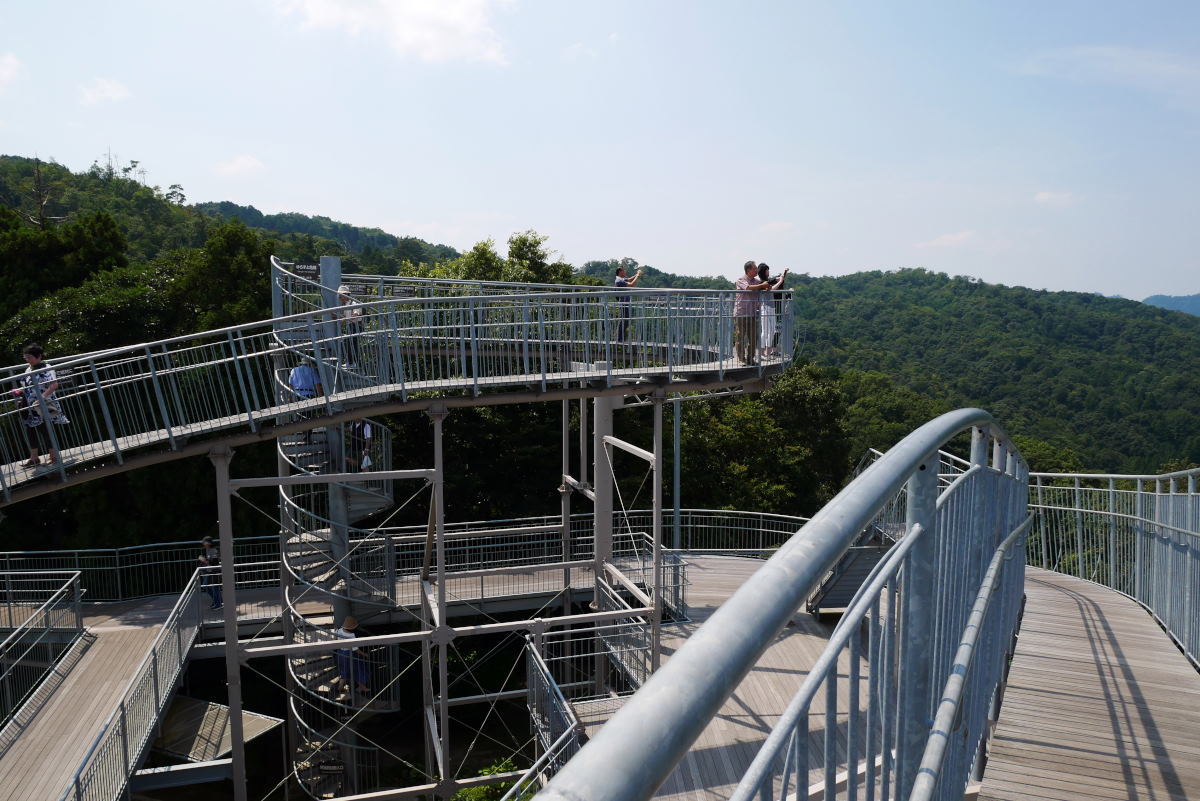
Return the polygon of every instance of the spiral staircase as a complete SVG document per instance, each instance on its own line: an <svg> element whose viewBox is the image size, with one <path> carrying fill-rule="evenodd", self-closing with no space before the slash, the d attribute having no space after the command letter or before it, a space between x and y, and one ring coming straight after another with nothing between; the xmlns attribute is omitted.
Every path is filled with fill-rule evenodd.
<svg viewBox="0 0 1200 801"><path fill-rule="evenodd" d="M352 425L323 425L278 439L279 460L292 475L363 471L362 481L280 487L281 561L291 580L283 583L288 636L293 643L333 640L345 614L352 614L364 622L398 608L394 550L388 541L354 525L394 506L393 481L373 479L370 472L391 469L392 434L382 422L364 417L372 436L355 438ZM378 751L359 742L355 729L368 715L400 709L399 691L388 679L396 674L397 645L370 649L352 658L366 661L370 696L356 692L353 683L340 682L336 658L331 651L286 659L293 768L298 783L314 798L331 798L365 791L380 786ZM282 401L290 391L281 371L277 382ZM312 615L312 602L327 606L329 613Z"/></svg>

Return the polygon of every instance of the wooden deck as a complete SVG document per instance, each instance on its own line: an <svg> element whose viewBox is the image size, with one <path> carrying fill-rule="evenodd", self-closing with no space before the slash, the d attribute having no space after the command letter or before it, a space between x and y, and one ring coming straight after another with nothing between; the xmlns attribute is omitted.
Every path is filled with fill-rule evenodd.
<svg viewBox="0 0 1200 801"><path fill-rule="evenodd" d="M1129 599L1100 586L1066 576L1030 568L1027 574L1025 615L980 794L981 801L1082 800L1173 801L1200 798L1200 675L1145 611Z"/></svg>
<svg viewBox="0 0 1200 801"><path fill-rule="evenodd" d="M714 801L728 798L768 734L804 680L808 669L824 650L833 625L818 623L813 616L800 610L791 624L779 635L708 726L654 797L674 801ZM689 609L694 622L664 630L664 655L667 659L763 562L750 559L705 556L689 558ZM824 732L824 693L812 703L810 733L812 762L808 781L817 782L823 774L820 745ZM616 713L620 699L577 703L576 711L590 734ZM839 692L839 740L844 738L846 692ZM848 668L844 651L838 672L845 677Z"/></svg>
<svg viewBox="0 0 1200 801"><path fill-rule="evenodd" d="M20 729L0 759L0 796L9 801L56 801L63 794L106 721L115 711L179 596L161 596L149 599L85 606L85 625L91 638L65 659L51 680L57 683L36 708L27 710L14 722ZM239 620L260 620L278 613L280 603L259 597L264 591L248 591L239 596ZM317 615L328 606L306 603L302 611ZM220 611L204 609L205 621L219 621ZM209 599L202 595L197 601L207 606Z"/></svg>

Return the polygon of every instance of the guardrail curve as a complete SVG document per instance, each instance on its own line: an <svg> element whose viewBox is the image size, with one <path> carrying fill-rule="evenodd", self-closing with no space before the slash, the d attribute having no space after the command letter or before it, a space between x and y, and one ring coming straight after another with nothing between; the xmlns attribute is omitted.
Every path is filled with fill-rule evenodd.
<svg viewBox="0 0 1200 801"><path fill-rule="evenodd" d="M491 392L510 392L524 401L566 384L612 387L623 382L752 379L788 366L792 355L792 304L780 304L780 355L751 364L739 362L733 348L733 291L573 289L408 279L361 288L382 294L357 297L358 316L353 326L346 326L328 289L294 275L273 258L273 282L291 287L287 305L300 310L267 320L75 356L46 359L59 384L55 405L70 422L43 401L39 410L51 448L63 454L55 465L27 468L29 415L8 393L0 410L0 504L54 491L57 482L88 480L142 464L201 453L217 435L234 445L304 430L303 423L283 423L296 413L335 419L347 404L400 409L418 393L465 393L464 406ZM322 392L310 397L280 397L276 390L299 364L310 364L319 377ZM28 365L0 368L0 385L16 388Z"/></svg>
<svg viewBox="0 0 1200 801"><path fill-rule="evenodd" d="M964 409L946 414L918 428L864 471L794 535L693 634L682 648L608 721L537 797L565 801L624 801L651 797L774 637L855 538L906 487L909 537L924 530L924 536L905 545L915 567L904 572L905 604L916 604L903 619L937 625L940 631L957 631L962 625L933 611L939 602L929 595L936 583L932 578L939 554L937 498L939 449L962 431L972 431L972 468L955 480L944 492L981 480L981 491L1005 491L993 498L986 521L973 522L974 545L991 540L986 553L1014 528L1023 511L1026 467L990 415L979 409ZM895 746L905 752L896 783L909 787L926 740L939 686L937 671L928 670L919 685L907 690L908 725ZM915 654L935 654L931 641L949 651L940 670L949 670L953 636L936 638L927 628L923 637L910 644ZM923 626L906 623L906 637L917 637ZM763 788L762 798L775 797L771 788ZM981 576L987 560L977 570Z"/></svg>

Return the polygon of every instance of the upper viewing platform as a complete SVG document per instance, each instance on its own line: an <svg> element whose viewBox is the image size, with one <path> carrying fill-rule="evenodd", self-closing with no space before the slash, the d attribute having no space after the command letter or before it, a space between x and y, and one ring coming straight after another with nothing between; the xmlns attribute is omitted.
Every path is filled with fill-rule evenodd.
<svg viewBox="0 0 1200 801"><path fill-rule="evenodd" d="M272 319L78 356L49 355L44 363L0 369L0 383L12 388L35 383L54 392L9 394L0 417L0 505L46 493L60 486L170 459L202 454L218 443L234 446L311 428L314 420L349 420L368 407L383 412L425 408L510 403L588 395L691 392L747 385L786 368L792 360L792 315L789 292L776 292L779 334L776 355L755 360L738 359L735 340L735 291L615 288L344 275L333 258L302 277L297 267L272 258ZM54 465L26 466L31 428L43 428L49 452L62 454ZM33 416L50 424L30 427Z"/></svg>

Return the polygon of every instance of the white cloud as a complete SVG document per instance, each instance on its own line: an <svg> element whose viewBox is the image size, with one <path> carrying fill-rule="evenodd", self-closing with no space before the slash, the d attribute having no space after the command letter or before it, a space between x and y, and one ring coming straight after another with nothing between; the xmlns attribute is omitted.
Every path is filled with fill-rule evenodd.
<svg viewBox="0 0 1200 801"><path fill-rule="evenodd" d="M576 63L585 60L590 60L595 59L598 55L597 51L582 42L576 42L563 49L563 59L570 63Z"/></svg>
<svg viewBox="0 0 1200 801"><path fill-rule="evenodd" d="M274 0L277 12L286 16L298 15L304 28L340 30L354 36L364 34L381 36L399 54L427 62L476 61L506 64L507 58L499 35L492 26L492 14L497 7L510 4L503 0L339 0Z"/></svg>
<svg viewBox="0 0 1200 801"><path fill-rule="evenodd" d="M1034 195L1033 200L1036 204L1060 208L1072 206L1076 202L1076 198L1071 192L1062 192L1040 191Z"/></svg>
<svg viewBox="0 0 1200 801"><path fill-rule="evenodd" d="M94 105L104 102L118 102L130 98L132 94L128 87L118 81L106 78L97 77L87 83L80 86L80 103L84 105Z"/></svg>
<svg viewBox="0 0 1200 801"><path fill-rule="evenodd" d="M1164 96L1175 102L1200 109L1200 60L1191 56L1185 56L1163 51L1116 46L1079 46L1040 51L1028 58L1019 69L1024 74L1050 77L1080 82L1117 85Z"/></svg>
<svg viewBox="0 0 1200 801"><path fill-rule="evenodd" d="M955 233L945 234L928 241L916 243L914 246L920 248L948 248L961 246L972 240L975 235L975 231L963 231Z"/></svg>
<svg viewBox="0 0 1200 801"><path fill-rule="evenodd" d="M264 164L257 158L253 156L243 154L225 162L218 163L215 167L216 172L222 175L239 175L258 171L264 169Z"/></svg>
<svg viewBox="0 0 1200 801"><path fill-rule="evenodd" d="M793 223L785 221L769 221L758 226L757 231L764 234L780 234L792 231L796 227Z"/></svg>
<svg viewBox="0 0 1200 801"><path fill-rule="evenodd" d="M11 84L16 80L21 68L21 63L14 53L5 53L0 56L0 92L2 92Z"/></svg>

